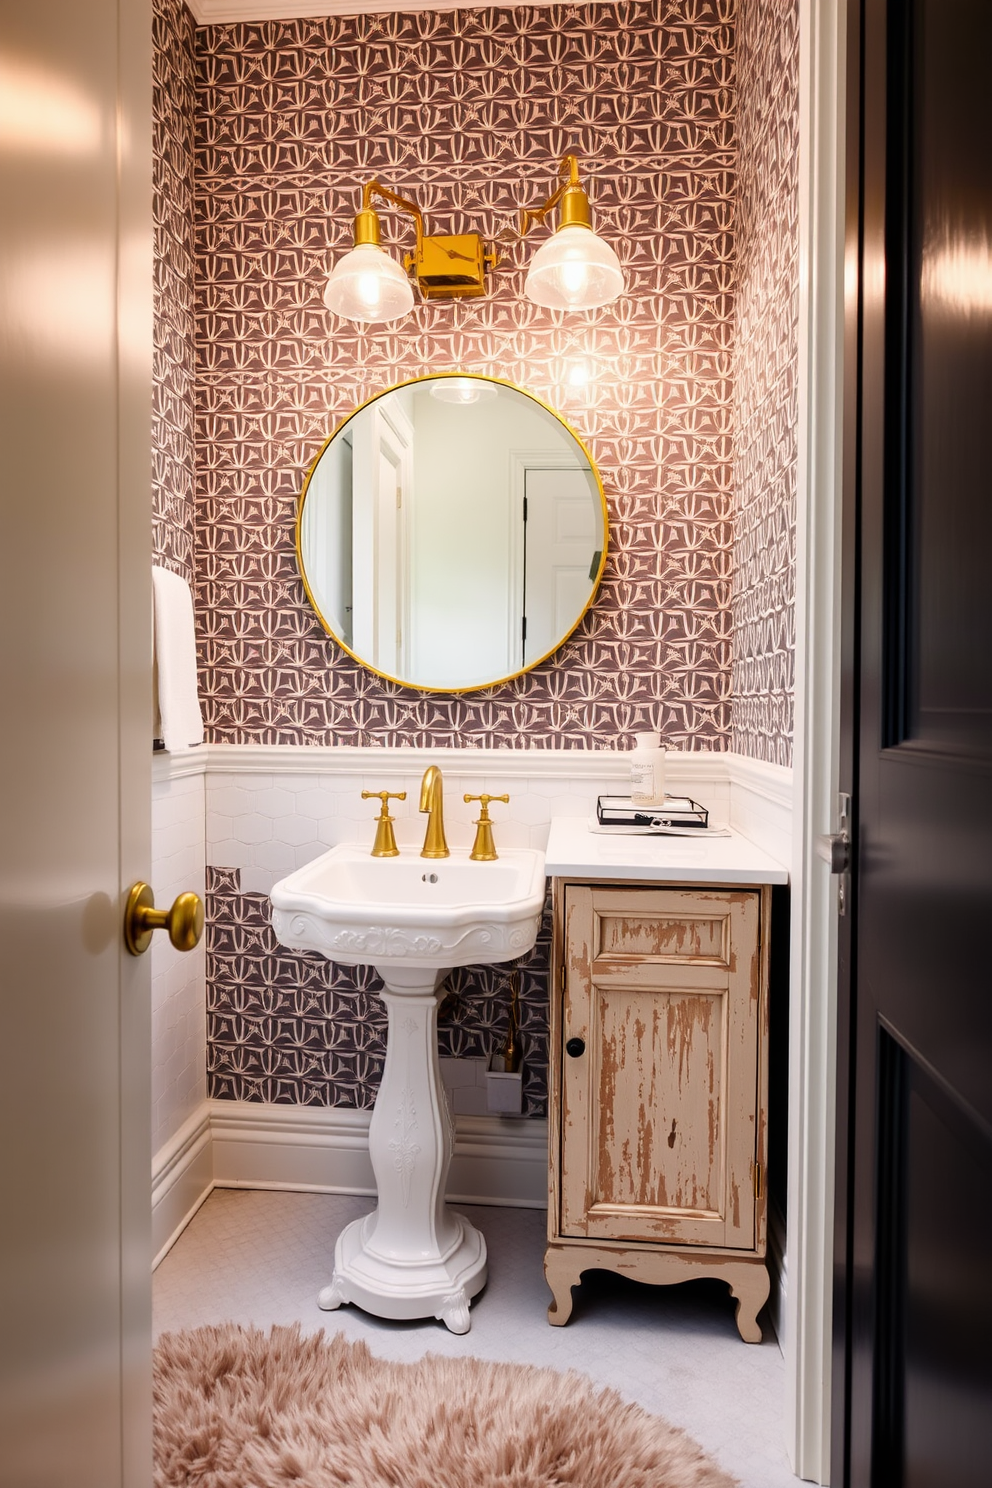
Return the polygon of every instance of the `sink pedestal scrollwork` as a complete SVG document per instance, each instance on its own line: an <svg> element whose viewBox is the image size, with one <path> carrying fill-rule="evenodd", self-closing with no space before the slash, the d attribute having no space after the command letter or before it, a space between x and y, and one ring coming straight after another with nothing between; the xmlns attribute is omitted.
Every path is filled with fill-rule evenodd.
<svg viewBox="0 0 992 1488"><path fill-rule="evenodd" d="M429 967L376 967L385 984L382 996L388 1011L387 1055L369 1132L369 1150L378 1190L378 1209L346 1227L336 1241L332 1282L319 1293L319 1306L328 1311L350 1302L377 1316L393 1319L439 1318L457 1335L470 1330L469 1305L487 1279L487 1252L483 1235L445 1205L445 1186L453 1148L453 1128L437 1058L437 987L447 972Z"/></svg>

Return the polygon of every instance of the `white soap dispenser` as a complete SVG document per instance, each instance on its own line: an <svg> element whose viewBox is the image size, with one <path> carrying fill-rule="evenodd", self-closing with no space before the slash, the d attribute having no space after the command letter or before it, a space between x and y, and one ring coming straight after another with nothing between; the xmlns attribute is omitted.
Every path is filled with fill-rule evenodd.
<svg viewBox="0 0 992 1488"><path fill-rule="evenodd" d="M663 805L665 792L665 749L660 746L660 735L656 732L641 732L635 734L635 748L630 758L631 778L630 796L635 805Z"/></svg>

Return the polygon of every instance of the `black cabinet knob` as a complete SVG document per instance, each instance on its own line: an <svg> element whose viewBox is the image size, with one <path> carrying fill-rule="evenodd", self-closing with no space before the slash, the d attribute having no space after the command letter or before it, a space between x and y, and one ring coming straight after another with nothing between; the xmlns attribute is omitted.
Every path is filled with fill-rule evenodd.
<svg viewBox="0 0 992 1488"><path fill-rule="evenodd" d="M566 1053L573 1058L581 1056L585 1051L585 1041L580 1037L573 1037L568 1040L565 1045Z"/></svg>

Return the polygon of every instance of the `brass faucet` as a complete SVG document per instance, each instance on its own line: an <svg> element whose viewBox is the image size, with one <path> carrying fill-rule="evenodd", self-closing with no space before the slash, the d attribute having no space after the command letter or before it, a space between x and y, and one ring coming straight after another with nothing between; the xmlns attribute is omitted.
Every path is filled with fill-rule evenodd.
<svg viewBox="0 0 992 1488"><path fill-rule="evenodd" d="M444 858L450 855L445 837L443 821L443 806L442 777L439 768L432 765L425 772L422 780L419 811L428 814L428 822L421 856L427 858Z"/></svg>

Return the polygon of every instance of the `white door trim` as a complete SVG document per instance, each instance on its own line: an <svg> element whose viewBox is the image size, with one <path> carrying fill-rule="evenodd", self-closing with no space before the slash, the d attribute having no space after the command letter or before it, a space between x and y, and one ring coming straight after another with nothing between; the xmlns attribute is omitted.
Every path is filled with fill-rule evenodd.
<svg viewBox="0 0 992 1488"><path fill-rule="evenodd" d="M796 671L793 822L788 1235L789 1294L784 1343L787 1366L787 1445L797 1475L821 1484L829 1483L836 1015L836 889L814 850L816 834L833 830L838 775L841 462L843 375L846 0L800 0L800 203L799 424L797 507Z"/></svg>

